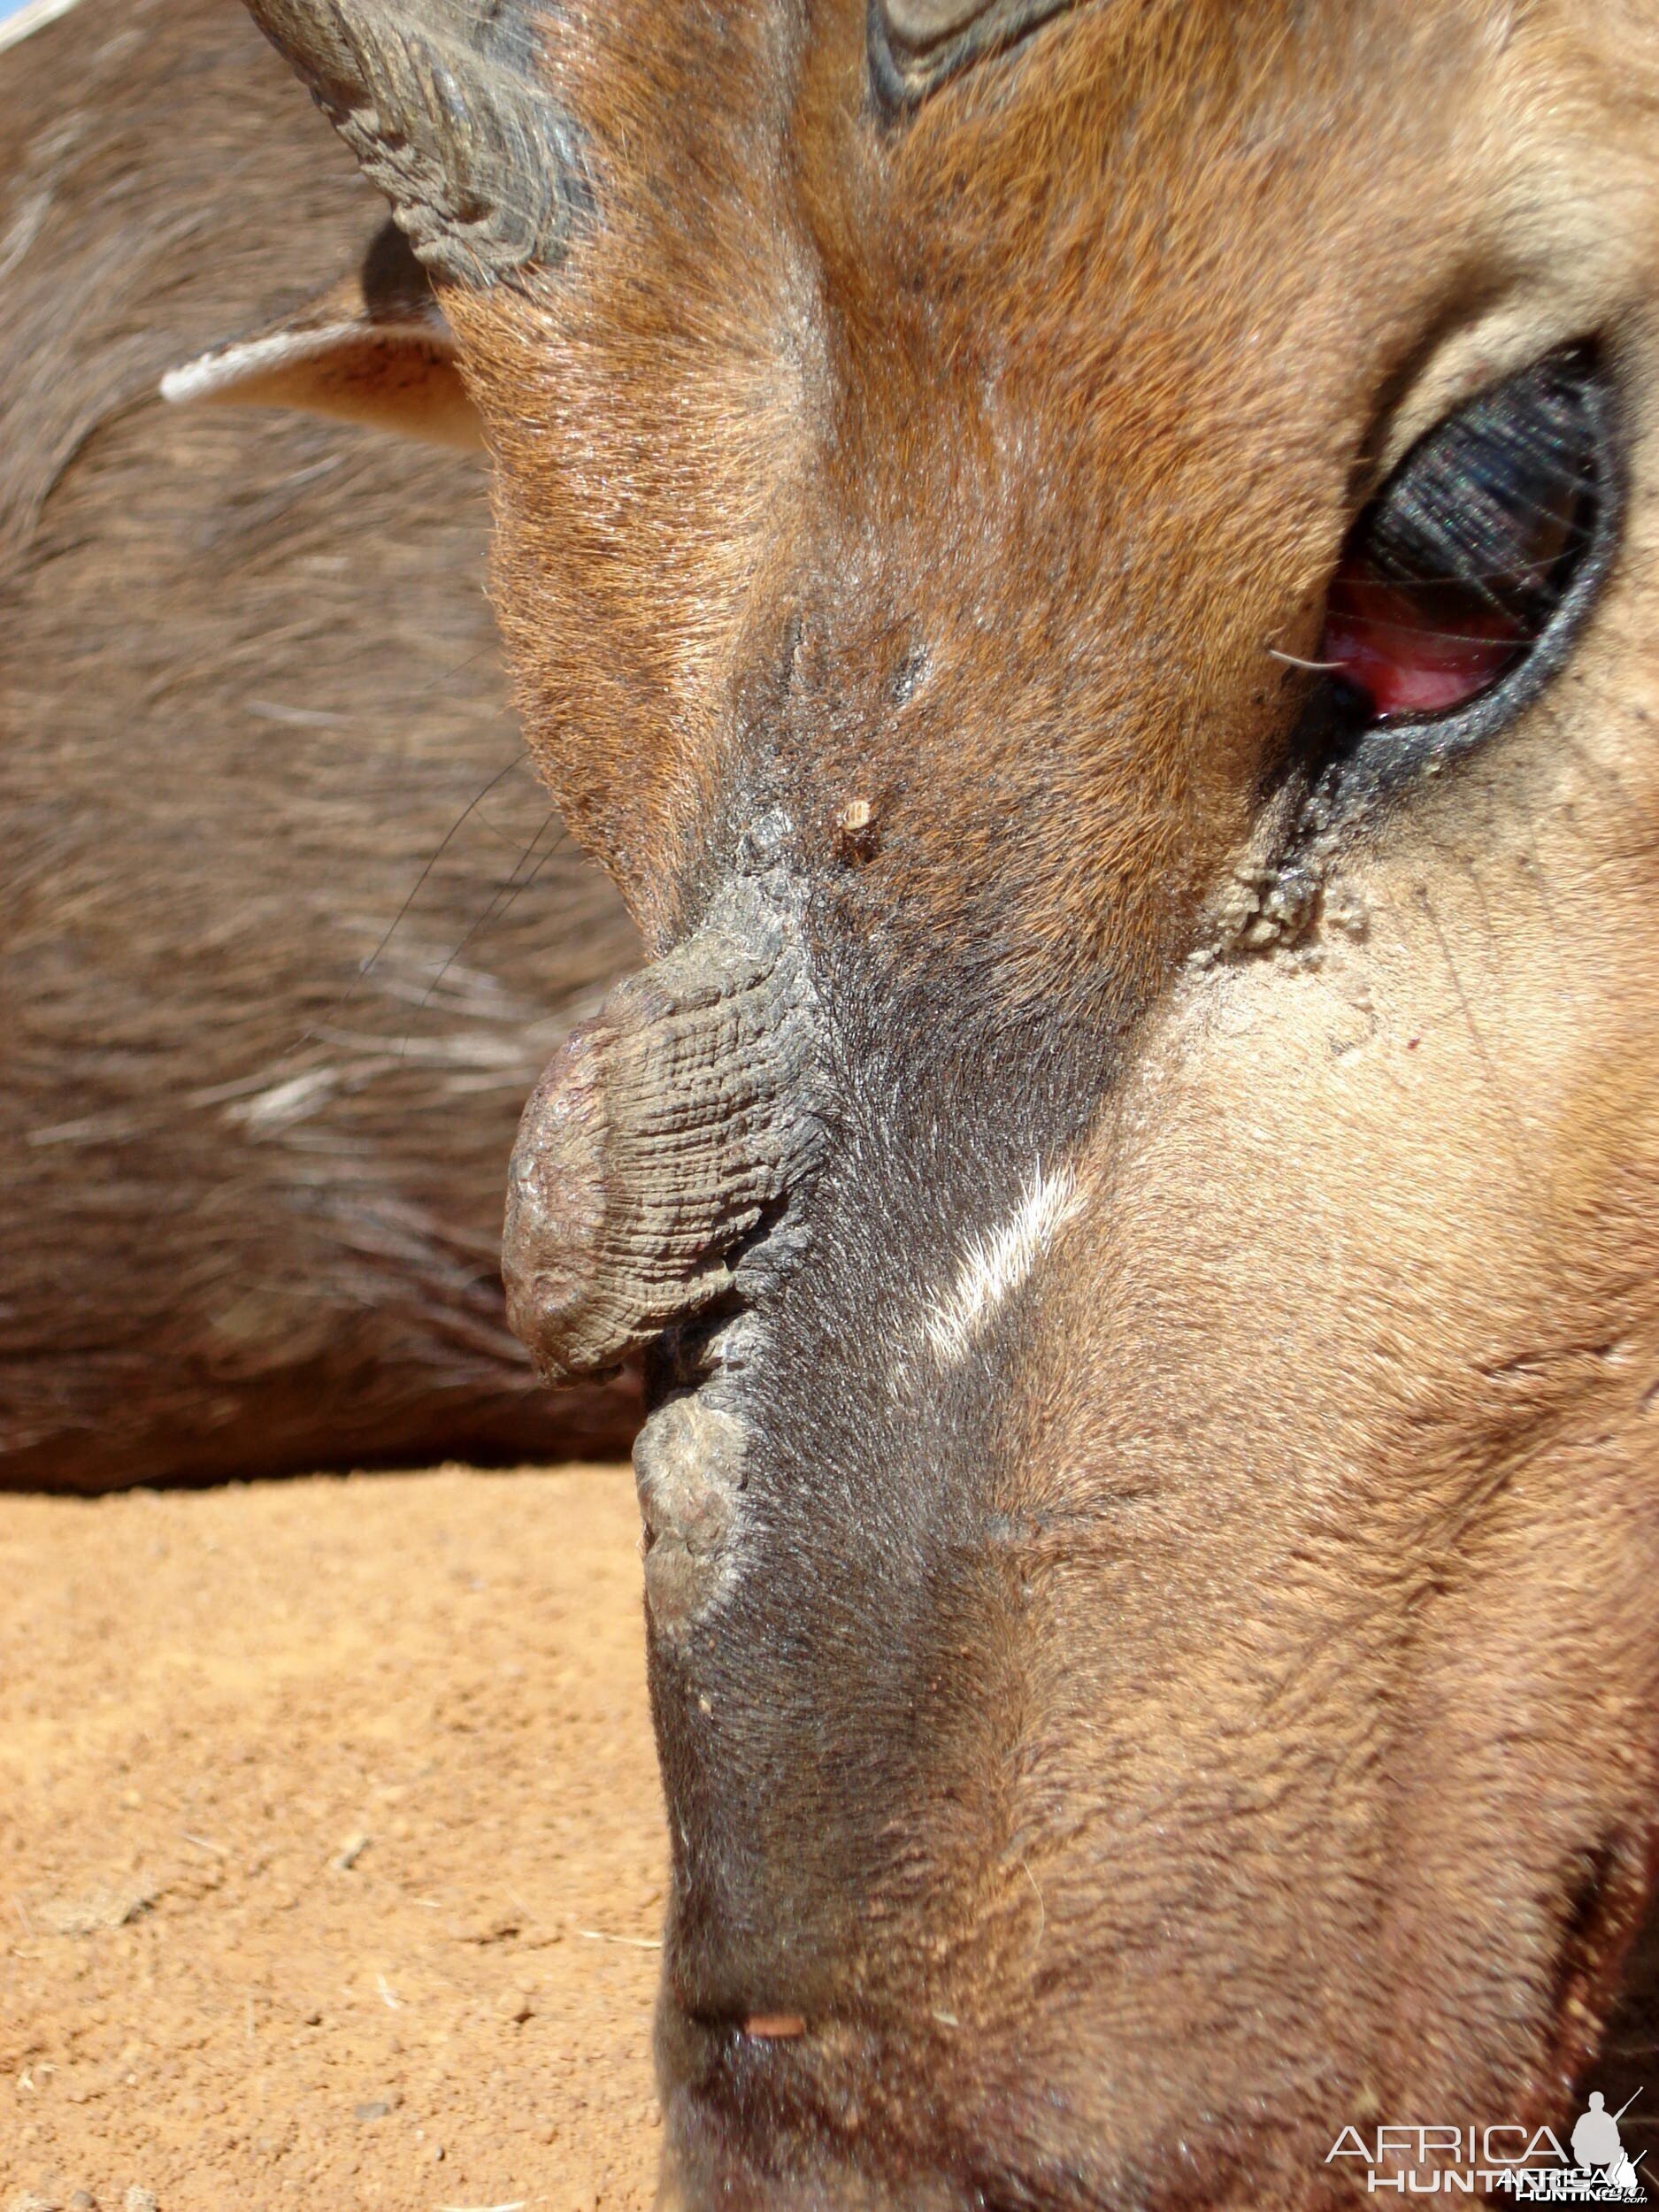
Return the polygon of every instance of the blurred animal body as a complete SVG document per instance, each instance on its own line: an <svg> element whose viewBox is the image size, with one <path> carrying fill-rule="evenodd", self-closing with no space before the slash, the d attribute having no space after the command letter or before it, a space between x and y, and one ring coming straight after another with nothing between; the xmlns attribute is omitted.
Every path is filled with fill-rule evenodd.
<svg viewBox="0 0 1659 2212"><path fill-rule="evenodd" d="M442 368L442 331L418 265L377 235L385 215L243 14L207 0L84 0L0 53L0 1482L80 1487L442 1456L539 1457L626 1448L637 1396L626 1384L588 1388L566 1406L540 1392L503 1318L497 1259L501 1175L520 1103L551 1047L635 955L616 895L570 845L528 770L503 701L483 585L484 486L475 462L301 418L164 406L156 381L216 341L308 300L322 270L343 269ZM350 415L378 336L337 376Z"/></svg>

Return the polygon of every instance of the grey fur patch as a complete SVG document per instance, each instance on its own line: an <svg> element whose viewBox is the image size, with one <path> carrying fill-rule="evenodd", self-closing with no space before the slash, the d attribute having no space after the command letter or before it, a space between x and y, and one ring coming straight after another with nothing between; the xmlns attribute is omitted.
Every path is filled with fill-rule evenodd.
<svg viewBox="0 0 1659 2212"><path fill-rule="evenodd" d="M626 1455L641 1417L637 1382L549 1394L508 1330L495 1269L506 1159L525 1098L555 1047L643 956L615 893L550 823L509 709L481 577L489 528L482 472L472 460L301 418L163 408L150 399L162 370L248 325L250 301L301 301L325 278L358 269L384 212L244 10L217 0L87 0L0 56L0 810L12 835L0 889L10 1048L1 1084L0 1487L80 1489L455 1459L513 1463ZM499 837L532 854L531 883L500 910Z"/></svg>

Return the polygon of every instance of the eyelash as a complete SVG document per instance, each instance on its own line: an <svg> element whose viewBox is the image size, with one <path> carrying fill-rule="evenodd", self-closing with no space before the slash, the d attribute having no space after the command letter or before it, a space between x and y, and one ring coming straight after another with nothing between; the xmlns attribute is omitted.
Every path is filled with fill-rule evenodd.
<svg viewBox="0 0 1659 2212"><path fill-rule="evenodd" d="M1563 348L1451 416L1413 448L1349 533L1332 585L1319 660L1327 672L1310 705L1298 749L1310 768L1335 767L1352 787L1393 785L1430 757L1444 757L1481 741L1512 718L1558 669L1599 590L1617 534L1619 486L1611 386L1593 346Z"/></svg>

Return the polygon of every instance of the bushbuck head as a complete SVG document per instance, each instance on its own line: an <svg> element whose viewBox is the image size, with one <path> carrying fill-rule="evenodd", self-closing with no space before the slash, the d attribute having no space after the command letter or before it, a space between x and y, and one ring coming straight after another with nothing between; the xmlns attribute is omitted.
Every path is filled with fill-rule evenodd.
<svg viewBox="0 0 1659 2212"><path fill-rule="evenodd" d="M1659 464L1659 11L1647 0L814 0L557 7L251 0L392 203L438 286L495 463L497 595L529 732L568 819L619 881L657 957L549 1070L514 1159L505 1262L517 1323L554 1379L651 1347L657 1408L637 1447L655 1705L675 1867L659 2020L669 2204L1275 2207L1325 2201L1342 2124L1551 2121L1594 2050L1652 1876L1659 1793L1659 653L1651 636Z"/></svg>

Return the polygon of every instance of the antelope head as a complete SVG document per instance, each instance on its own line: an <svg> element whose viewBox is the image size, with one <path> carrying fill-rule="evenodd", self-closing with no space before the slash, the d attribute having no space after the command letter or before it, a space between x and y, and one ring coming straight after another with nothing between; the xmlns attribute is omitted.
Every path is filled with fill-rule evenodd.
<svg viewBox="0 0 1659 2212"><path fill-rule="evenodd" d="M654 1701L674 1863L658 2030L671 2205L1284 2208L1346 2189L1326 2154L1350 2121L1554 2122L1594 2057L1655 1871L1659 1748L1659 741L1653 558L1659 529L1659 12L1649 0L616 0L607 8L250 0L378 182L434 282L496 472L495 591L529 736L571 825L622 886L656 956L548 1073L513 1162L506 1266L518 1325L555 1380L649 1348L656 1407L638 1446Z"/></svg>

